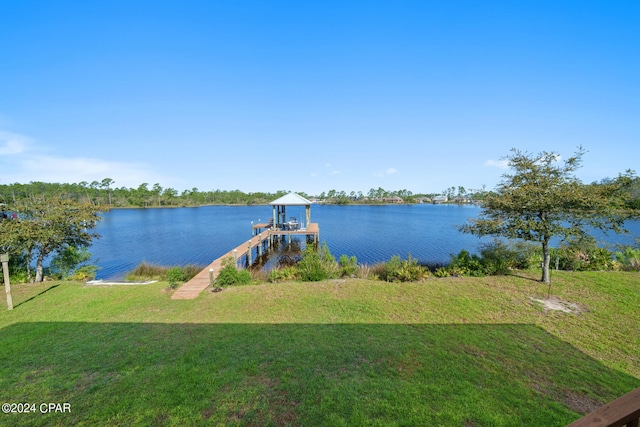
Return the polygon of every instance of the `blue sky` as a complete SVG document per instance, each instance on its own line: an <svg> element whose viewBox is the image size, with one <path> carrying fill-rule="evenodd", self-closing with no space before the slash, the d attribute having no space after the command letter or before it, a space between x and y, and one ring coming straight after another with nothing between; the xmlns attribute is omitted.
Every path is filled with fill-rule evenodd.
<svg viewBox="0 0 640 427"><path fill-rule="evenodd" d="M500 160L513 147L532 152L556 151L567 158L580 144L588 150L578 177L587 182L613 176L629 168L640 170L640 1L313 1L96 1L0 0L0 184L35 181L72 182L115 179L115 186L135 187L144 182L179 189L264 191L289 190L317 194L330 189L367 192L371 188L431 193L453 186L494 188L504 170Z"/></svg>

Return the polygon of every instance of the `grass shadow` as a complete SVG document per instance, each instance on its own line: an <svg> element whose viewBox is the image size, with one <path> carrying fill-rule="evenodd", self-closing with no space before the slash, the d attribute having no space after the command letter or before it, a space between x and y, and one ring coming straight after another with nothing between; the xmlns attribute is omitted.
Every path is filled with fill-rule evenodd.
<svg viewBox="0 0 640 427"><path fill-rule="evenodd" d="M3 414L3 420L13 425L280 425L433 425L464 426L563 425L640 385L638 378L610 369L539 327L528 324L210 324L37 322L13 324L2 329L0 336L0 397L3 402L70 402L70 413Z"/></svg>

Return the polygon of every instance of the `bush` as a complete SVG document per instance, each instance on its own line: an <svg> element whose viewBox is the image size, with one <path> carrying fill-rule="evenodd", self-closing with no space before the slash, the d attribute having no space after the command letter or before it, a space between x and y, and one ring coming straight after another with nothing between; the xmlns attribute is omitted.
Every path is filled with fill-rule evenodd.
<svg viewBox="0 0 640 427"><path fill-rule="evenodd" d="M386 263L383 275L383 279L389 282L408 282L417 281L425 277L429 273L422 266L418 265L418 261L409 254L407 259L403 260L397 255L392 257L390 261Z"/></svg>
<svg viewBox="0 0 640 427"><path fill-rule="evenodd" d="M493 242L480 245L480 255L472 255L467 251L463 249L456 255L451 255L451 262L446 268L449 274L455 276L466 275L479 277L487 275L503 275L514 269L528 269L535 265L539 257L539 251L536 245L528 242L518 241L505 242L500 240L494 240ZM439 269L441 275L443 270Z"/></svg>
<svg viewBox="0 0 640 427"><path fill-rule="evenodd" d="M216 284L221 287L232 285L243 285L250 284L252 281L251 273L247 270L238 270L232 257L223 260L222 267L216 279Z"/></svg>
<svg viewBox="0 0 640 427"><path fill-rule="evenodd" d="M358 270L357 258L354 256L349 257L343 254L340 258L339 262L341 270L341 277L354 277L357 275L359 268Z"/></svg>
<svg viewBox="0 0 640 427"><path fill-rule="evenodd" d="M324 242L317 251L310 245L306 247L301 260L297 265L300 280L307 281L319 281L331 278L337 277L338 273L338 266L333 256L330 252L325 242Z"/></svg>
<svg viewBox="0 0 640 427"><path fill-rule="evenodd" d="M297 279L297 271L296 267L292 266L287 267L279 268L272 269L269 273L269 282L275 282L293 280Z"/></svg>
<svg viewBox="0 0 640 427"><path fill-rule="evenodd" d="M498 240L494 240L493 242L481 245L480 252L485 274L495 275L500 274L506 274L509 270L518 269L526 269L530 268L536 264L536 260L539 258L537 245L529 242L519 241L512 241L506 242Z"/></svg>
<svg viewBox="0 0 640 427"><path fill-rule="evenodd" d="M177 266L169 269L166 273L166 278L169 283L170 289L175 289L178 283L186 281L186 276L182 268Z"/></svg>
<svg viewBox="0 0 640 427"><path fill-rule="evenodd" d="M552 255L552 264L556 258L559 269L575 271L593 271L608 270L613 267L612 258L614 253L604 248L598 247L595 239L590 236L583 236L565 240L558 248L551 251Z"/></svg>
<svg viewBox="0 0 640 427"><path fill-rule="evenodd" d="M447 267L440 267L435 270L434 275L435 277L440 278L450 277L451 275Z"/></svg>
<svg viewBox="0 0 640 427"><path fill-rule="evenodd" d="M615 253L615 258L620 265L620 269L627 271L640 271L640 249L635 249L631 247L627 247L623 250Z"/></svg>
<svg viewBox="0 0 640 427"><path fill-rule="evenodd" d="M477 255L471 255L468 251L463 249L456 255L451 255L451 262L447 269L451 275L459 276L460 275L467 275L479 277L486 275L486 268L482 259ZM493 261L497 263L497 260Z"/></svg>
<svg viewBox="0 0 640 427"><path fill-rule="evenodd" d="M71 276L71 280L84 282L95 279L96 274L98 267L94 265L87 265L76 269Z"/></svg>

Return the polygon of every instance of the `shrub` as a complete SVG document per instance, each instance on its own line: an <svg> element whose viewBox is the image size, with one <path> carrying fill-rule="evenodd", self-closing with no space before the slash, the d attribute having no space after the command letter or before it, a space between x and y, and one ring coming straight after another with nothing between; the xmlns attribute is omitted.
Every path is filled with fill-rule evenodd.
<svg viewBox="0 0 640 427"><path fill-rule="evenodd" d="M627 271L640 271L640 248L636 249L631 247L627 247L623 250L615 253L615 257L616 261L620 264L620 269Z"/></svg>
<svg viewBox="0 0 640 427"><path fill-rule="evenodd" d="M451 275L458 275L483 276L485 275L485 266L482 259L477 255L472 255L467 251L463 249L456 255L451 255L451 263L447 269Z"/></svg>
<svg viewBox="0 0 640 427"><path fill-rule="evenodd" d="M300 280L307 281L319 281L338 276L338 266L333 256L330 252L326 244L324 241L320 248L316 251L311 245L307 246L300 261L297 265Z"/></svg>
<svg viewBox="0 0 640 427"><path fill-rule="evenodd" d="M526 269L530 268L536 264L536 260L539 258L537 245L529 242L519 241L512 241L506 242L499 240L494 240L493 242L481 245L480 252L485 274L489 274L493 275L500 274L506 274L509 270L516 269Z"/></svg>
<svg viewBox="0 0 640 427"><path fill-rule="evenodd" d="M166 273L166 278L169 283L169 287L172 289L176 288L178 283L186 281L186 275L181 267L176 266L169 269Z"/></svg>
<svg viewBox="0 0 640 427"><path fill-rule="evenodd" d="M466 271L461 268L454 266L448 266L447 269L448 275L454 277L461 277L468 273L466 273ZM479 275L475 277L483 277Z"/></svg>
<svg viewBox="0 0 640 427"><path fill-rule="evenodd" d="M392 256L391 260L386 263L384 273L383 279L390 282L404 282L417 281L425 277L428 273L422 266L418 265L418 261L409 254L407 259L403 260L398 256Z"/></svg>
<svg viewBox="0 0 640 427"><path fill-rule="evenodd" d="M243 285L250 284L252 281L251 273L247 270L238 270L232 257L230 257L222 261L222 267L216 279L216 284L221 287L232 285Z"/></svg>
<svg viewBox="0 0 640 427"><path fill-rule="evenodd" d="M98 267L94 265L87 265L76 269L71 276L71 280L78 281L86 282L86 281L95 279L96 274Z"/></svg>
<svg viewBox="0 0 640 427"><path fill-rule="evenodd" d="M346 277L355 277L358 271L357 257L353 256L349 257L343 254L340 258L339 262L341 270L341 276Z"/></svg>
<svg viewBox="0 0 640 427"><path fill-rule="evenodd" d="M475 276L478 277L488 275L502 275L506 274L513 269L527 269L536 264L536 260L539 258L537 246L529 242L515 241L511 241L507 242L499 240L494 240L493 242L480 245L480 255L472 255L467 251L463 249L456 255L452 255L450 264L447 268L450 275L458 276L463 275Z"/></svg>
<svg viewBox="0 0 640 427"><path fill-rule="evenodd" d="M440 267L435 270L434 275L435 277L440 278L450 277L451 275L447 267Z"/></svg>
<svg viewBox="0 0 640 427"><path fill-rule="evenodd" d="M580 237L572 238L565 241L556 249L551 251L552 255L552 264L554 257L558 259L557 263L560 269L575 271L587 271L608 270L613 266L612 261L612 252L604 248L598 247L595 239L590 236L582 236Z"/></svg>
<svg viewBox="0 0 640 427"><path fill-rule="evenodd" d="M277 268L273 269L269 272L269 276L268 280L271 282L277 282L282 281L293 280L297 279L297 268L293 266L287 266L289 267Z"/></svg>

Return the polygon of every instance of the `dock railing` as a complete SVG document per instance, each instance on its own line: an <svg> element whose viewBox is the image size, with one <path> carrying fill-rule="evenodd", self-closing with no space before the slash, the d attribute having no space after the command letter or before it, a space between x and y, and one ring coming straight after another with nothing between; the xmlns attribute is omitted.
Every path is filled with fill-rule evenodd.
<svg viewBox="0 0 640 427"><path fill-rule="evenodd" d="M640 387L601 407L595 411L583 417L568 425L567 427L639 427L640 413Z"/></svg>

